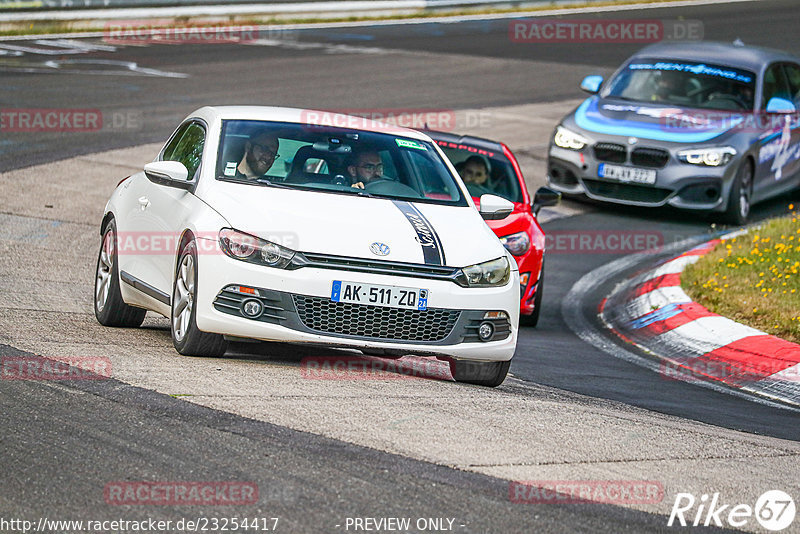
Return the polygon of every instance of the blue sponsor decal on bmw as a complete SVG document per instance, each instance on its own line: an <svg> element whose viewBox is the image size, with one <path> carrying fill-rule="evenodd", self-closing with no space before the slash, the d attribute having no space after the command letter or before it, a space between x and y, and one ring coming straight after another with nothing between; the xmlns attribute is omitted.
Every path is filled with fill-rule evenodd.
<svg viewBox="0 0 800 534"><path fill-rule="evenodd" d="M715 76L745 83L752 82L752 77L745 73L736 69L723 68L709 65L701 64L662 62L656 62L654 63L642 63L630 64L628 68L631 70L652 70L665 71L688 72L709 76Z"/></svg>

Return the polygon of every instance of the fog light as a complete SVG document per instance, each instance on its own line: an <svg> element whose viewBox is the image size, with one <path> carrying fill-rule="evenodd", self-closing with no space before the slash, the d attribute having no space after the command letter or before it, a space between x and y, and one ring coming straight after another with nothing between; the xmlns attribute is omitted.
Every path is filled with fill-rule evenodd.
<svg viewBox="0 0 800 534"><path fill-rule="evenodd" d="M494 326L489 322L483 322L479 325L478 332L479 338L483 341L487 341L493 336L494 332Z"/></svg>
<svg viewBox="0 0 800 534"><path fill-rule="evenodd" d="M251 318L256 318L261 315L263 310L263 306L260 301L253 299L247 299L242 305L242 310L245 315Z"/></svg>

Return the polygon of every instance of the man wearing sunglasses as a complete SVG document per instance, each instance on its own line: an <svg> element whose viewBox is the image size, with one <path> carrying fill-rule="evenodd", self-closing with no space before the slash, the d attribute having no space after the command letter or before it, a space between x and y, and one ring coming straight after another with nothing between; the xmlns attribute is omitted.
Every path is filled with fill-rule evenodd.
<svg viewBox="0 0 800 534"><path fill-rule="evenodd" d="M245 151L241 161L237 167L236 177L242 179L256 179L265 176L273 164L278 157L279 143L277 136L269 131L256 131L245 144Z"/></svg>
<svg viewBox="0 0 800 534"><path fill-rule="evenodd" d="M380 155L376 151L367 150L355 153L346 169L350 175L353 187L364 189L366 184L383 178L383 164Z"/></svg>

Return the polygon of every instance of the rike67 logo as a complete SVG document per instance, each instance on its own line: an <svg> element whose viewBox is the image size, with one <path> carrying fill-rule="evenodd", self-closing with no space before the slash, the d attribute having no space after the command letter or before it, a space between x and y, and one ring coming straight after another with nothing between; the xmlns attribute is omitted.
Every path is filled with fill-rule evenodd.
<svg viewBox="0 0 800 534"><path fill-rule="evenodd" d="M742 503L733 505L723 501L718 492L712 495L704 494L698 499L691 493L677 493L667 525L670 527L675 526L715 526L722 527L726 526L741 528L751 522L753 518L765 529L771 531L782 531L793 523L796 513L796 506L791 496L780 490L770 490L763 493L756 501L754 506Z"/></svg>

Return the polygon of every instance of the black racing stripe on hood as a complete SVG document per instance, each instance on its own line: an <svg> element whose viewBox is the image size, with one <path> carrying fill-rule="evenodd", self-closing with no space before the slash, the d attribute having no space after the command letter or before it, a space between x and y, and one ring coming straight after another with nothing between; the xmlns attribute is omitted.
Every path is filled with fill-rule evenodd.
<svg viewBox="0 0 800 534"><path fill-rule="evenodd" d="M393 204L401 211L417 233L418 240L422 248L425 264L432 265L446 265L445 257L443 247L438 235L433 227L424 215L412 204L406 201L392 200Z"/></svg>

